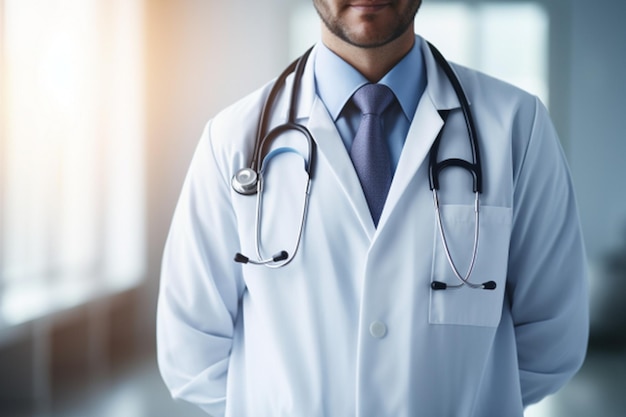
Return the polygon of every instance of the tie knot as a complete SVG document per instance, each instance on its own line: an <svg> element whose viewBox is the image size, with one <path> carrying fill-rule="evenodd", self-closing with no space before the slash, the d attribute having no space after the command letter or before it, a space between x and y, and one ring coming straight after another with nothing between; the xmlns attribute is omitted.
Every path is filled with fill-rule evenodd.
<svg viewBox="0 0 626 417"><path fill-rule="evenodd" d="M382 84L365 84L356 91L353 96L353 102L363 114L375 114L379 116L388 108L395 99L395 95L390 88Z"/></svg>

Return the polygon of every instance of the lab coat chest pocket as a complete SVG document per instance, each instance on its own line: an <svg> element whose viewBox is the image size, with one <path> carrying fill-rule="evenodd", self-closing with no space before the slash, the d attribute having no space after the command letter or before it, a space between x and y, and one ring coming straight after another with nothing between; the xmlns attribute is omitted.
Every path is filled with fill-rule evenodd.
<svg viewBox="0 0 626 417"><path fill-rule="evenodd" d="M508 252L511 229L512 209L506 207L480 206L478 249L474 269L468 280L473 283L496 282L495 290L473 289L466 285L457 289L431 290L429 322L433 324L449 324L494 327L498 325L501 317L508 262ZM475 221L474 206L456 205L441 205L441 214L443 225L451 256L461 275L465 276L471 261L474 236ZM460 280L455 275L449 263L437 226L435 226L434 250L431 281L440 281L452 285L460 284Z"/></svg>

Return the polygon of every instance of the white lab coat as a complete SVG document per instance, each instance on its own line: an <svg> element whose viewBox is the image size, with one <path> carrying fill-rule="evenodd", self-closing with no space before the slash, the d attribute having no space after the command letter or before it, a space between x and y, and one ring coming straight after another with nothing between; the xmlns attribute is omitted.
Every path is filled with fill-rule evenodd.
<svg viewBox="0 0 626 417"><path fill-rule="evenodd" d="M230 186L231 175L249 164L259 113L269 85L229 107L209 122L198 146L178 203L165 251L158 309L158 358L162 374L173 396L196 404L213 416L237 417L383 417L483 417L522 416L524 407L559 389L578 369L584 358L588 328L585 255L568 170L554 129L543 106L536 98L502 82L455 65L469 98L479 132L484 175L478 256L472 277L473 282L496 281L495 291L468 289L432 291L429 284L434 280L456 283L439 239L428 180L428 152L443 123L437 110L450 110L439 157L472 158L457 97L420 37L429 83L415 113L378 228L373 225L363 193L348 154L324 106L315 93L312 65L316 50L307 64L297 110L298 121L310 128L318 149L307 220L297 256L287 267L277 269L234 263L236 251L255 258L255 197L238 195ZM302 159L290 152L275 158L267 171L260 236L263 256L292 249L300 219L304 182ZM466 270L472 250L474 219L470 176L461 170L442 173L442 215L452 254L461 272ZM286 119L286 94L282 95L273 114L274 124ZM281 145L305 142L290 133L278 141Z"/></svg>

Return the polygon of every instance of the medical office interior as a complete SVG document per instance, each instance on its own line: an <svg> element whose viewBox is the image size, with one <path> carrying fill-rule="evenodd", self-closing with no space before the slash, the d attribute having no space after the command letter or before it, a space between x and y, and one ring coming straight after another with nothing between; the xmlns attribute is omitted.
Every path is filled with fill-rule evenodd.
<svg viewBox="0 0 626 417"><path fill-rule="evenodd" d="M194 417L204 415L190 405L173 402L160 379L155 360L155 313L161 255L169 223L190 158L206 121L220 109L269 80L318 37L317 19L310 0L0 0L0 417ZM614 417L626 415L626 236L626 83L623 76L626 65L626 3L621 0L471 0L461 1L425 0L416 22L417 31L435 43L449 59L472 66L532 91L547 104L569 160L578 199L590 263L591 336L588 357L581 371L561 392L526 410L526 417Z"/></svg>

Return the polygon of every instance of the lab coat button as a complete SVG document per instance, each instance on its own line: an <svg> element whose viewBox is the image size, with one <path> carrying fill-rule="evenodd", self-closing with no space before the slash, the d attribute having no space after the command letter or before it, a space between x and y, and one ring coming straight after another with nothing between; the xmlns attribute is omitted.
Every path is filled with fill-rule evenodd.
<svg viewBox="0 0 626 417"><path fill-rule="evenodd" d="M372 336L379 339L383 338L386 334L387 332L387 328L385 324L379 321L375 321L370 324L370 325L369 329Z"/></svg>

